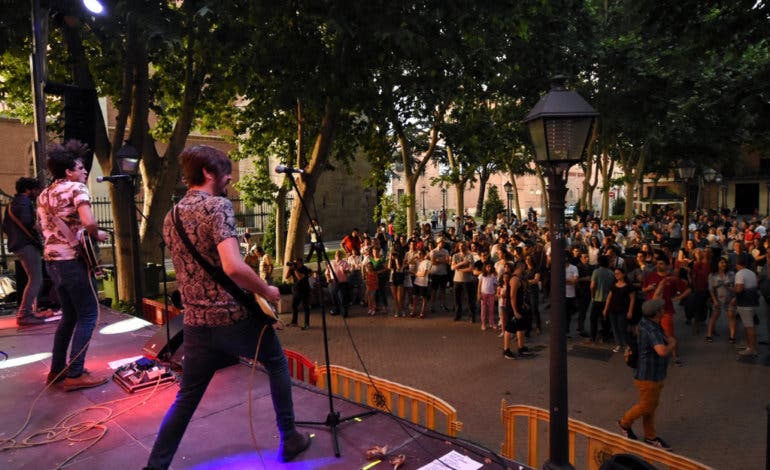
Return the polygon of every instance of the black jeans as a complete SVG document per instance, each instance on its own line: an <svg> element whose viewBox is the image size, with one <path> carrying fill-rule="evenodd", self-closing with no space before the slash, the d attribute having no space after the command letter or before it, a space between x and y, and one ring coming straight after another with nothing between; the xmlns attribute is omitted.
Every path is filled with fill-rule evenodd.
<svg viewBox="0 0 770 470"><path fill-rule="evenodd" d="M476 282L453 282L455 313L455 319L458 320L462 318L462 302L463 292L465 293L466 301L470 315L471 322L475 321L476 309Z"/></svg>
<svg viewBox="0 0 770 470"><path fill-rule="evenodd" d="M607 339L609 330L605 323L608 321L603 318L603 310L606 302L593 301L591 305L590 324L590 336L591 340L596 341L597 338L599 322L601 321L601 335L602 339Z"/></svg>
<svg viewBox="0 0 770 470"><path fill-rule="evenodd" d="M293 292L292 303L292 319L290 323L297 324L298 320L298 309L301 303L304 311L304 325L309 325L310 315L310 294L309 289L300 288L300 289L295 288Z"/></svg>
<svg viewBox="0 0 770 470"><path fill-rule="evenodd" d="M197 327L185 325L183 334L184 362L180 389L173 404L166 413L148 461L148 467L164 469L169 467L186 429L215 372L219 369L236 361L238 356L254 357L256 347L263 323L252 317L232 325L220 327ZM282 437L292 434L295 429L291 383L287 361L277 335L271 326L266 326L257 359L267 368L273 405L278 429Z"/></svg>
<svg viewBox="0 0 770 470"><path fill-rule="evenodd" d="M335 306L336 311L344 317L348 317L348 310L350 286L348 282L340 282L338 283L332 282L330 286L332 299L336 307Z"/></svg>

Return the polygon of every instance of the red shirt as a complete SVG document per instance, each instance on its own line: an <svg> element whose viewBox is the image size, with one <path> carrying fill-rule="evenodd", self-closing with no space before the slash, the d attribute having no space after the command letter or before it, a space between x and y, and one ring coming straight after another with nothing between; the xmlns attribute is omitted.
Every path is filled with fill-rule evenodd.
<svg viewBox="0 0 770 470"><path fill-rule="evenodd" d="M662 297L665 303L664 308L664 314L673 315L675 312L672 300L673 297L682 293L688 288L688 283L669 272L662 276L656 271L652 271L644 278L643 289L651 285L657 286L661 282L665 280L665 284L663 288ZM655 290L646 292L646 300L652 300Z"/></svg>
<svg viewBox="0 0 770 470"><path fill-rule="evenodd" d="M708 278L710 274L710 267L708 263L704 262L694 263L692 270L693 288L696 291L703 292L708 291Z"/></svg>

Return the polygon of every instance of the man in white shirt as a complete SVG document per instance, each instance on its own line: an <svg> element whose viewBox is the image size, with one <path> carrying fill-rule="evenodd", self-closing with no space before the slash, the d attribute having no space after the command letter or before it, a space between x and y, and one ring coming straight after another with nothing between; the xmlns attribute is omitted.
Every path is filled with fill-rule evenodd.
<svg viewBox="0 0 770 470"><path fill-rule="evenodd" d="M736 309L737 313L740 317L746 331L747 341L747 348L739 352L739 356L757 357L757 338L754 323L754 319L759 302L758 280L755 272L747 268L750 264L749 255L744 253L736 257L735 263L737 271L735 275Z"/></svg>
<svg viewBox="0 0 770 470"><path fill-rule="evenodd" d="M577 309L576 288L579 276L579 272L576 266L571 263L568 257L565 260L565 279L566 283L565 288L565 313L566 319L565 324L567 336L569 335L571 319L574 313Z"/></svg>

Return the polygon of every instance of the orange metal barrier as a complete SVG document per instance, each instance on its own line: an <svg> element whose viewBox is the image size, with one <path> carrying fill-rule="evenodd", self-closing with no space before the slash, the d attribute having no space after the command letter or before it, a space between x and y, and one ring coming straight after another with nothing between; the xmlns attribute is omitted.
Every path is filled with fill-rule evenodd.
<svg viewBox="0 0 770 470"><path fill-rule="evenodd" d="M287 357L289 369L291 377L301 381L309 383L311 385L317 385L317 379L316 364L312 362L302 354L292 350L284 349L284 352Z"/></svg>
<svg viewBox="0 0 770 470"><path fill-rule="evenodd" d="M671 470L714 470L710 467L687 458L646 444L640 441L630 440L624 437L573 419L569 419L569 460L576 469L598 470L602 463L613 455L623 453L634 454L654 465L662 465ZM502 399L501 416L505 431L505 440L501 445L501 454L511 460L520 461L521 456L516 455L517 418L526 421L525 430L519 434L526 434L526 464L537 469L544 460L538 456L539 444L539 436L547 430L549 419L549 413L546 409L522 405L508 405ZM580 455L582 462L576 462L576 449L581 450ZM579 440L586 447L578 448L576 444ZM540 428L541 421L545 425Z"/></svg>
<svg viewBox="0 0 770 470"><path fill-rule="evenodd" d="M457 413L456 409L443 400L431 394L381 378L370 376L360 372L340 366L330 365L329 369L331 377L332 392L352 400L384 411L436 431L437 415L444 415L445 429L437 429L454 438L462 429L462 423L457 420ZM326 388L326 366L320 366L317 373L318 379L318 388Z"/></svg>

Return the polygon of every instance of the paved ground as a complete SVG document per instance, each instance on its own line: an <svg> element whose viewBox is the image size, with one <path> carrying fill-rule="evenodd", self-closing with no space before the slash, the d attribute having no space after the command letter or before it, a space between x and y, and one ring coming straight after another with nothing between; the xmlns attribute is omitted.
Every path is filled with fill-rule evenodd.
<svg viewBox="0 0 770 470"><path fill-rule="evenodd" d="M330 362L359 370L367 369L371 374L434 393L456 407L464 427L462 437L497 450L504 437L499 415L501 400L548 408L548 341L547 332L530 340L544 348L536 358L527 360L506 360L501 355L501 338L493 331L480 331L479 323L453 322L451 313L443 312L424 320L380 315L369 317L361 307L355 307L345 324L339 316L328 316ZM705 344L702 334L695 336L679 314L676 318L684 367L671 366L663 393L657 421L658 434L668 441L676 452L719 469L763 469L766 456L767 407L770 403L770 357L767 344L767 315L762 311L760 358L747 363L736 361L735 347L727 342L726 324L720 324L720 335L713 344ZM609 354L607 362L569 355L569 417L615 432L617 420L638 396L632 382L632 371L623 362L621 354ZM285 347L297 350L319 363L324 362L320 309L315 308L311 320L311 330L287 328L282 335ZM572 339L568 347L580 346L580 340ZM635 426L637 433L642 433L639 421Z"/></svg>

